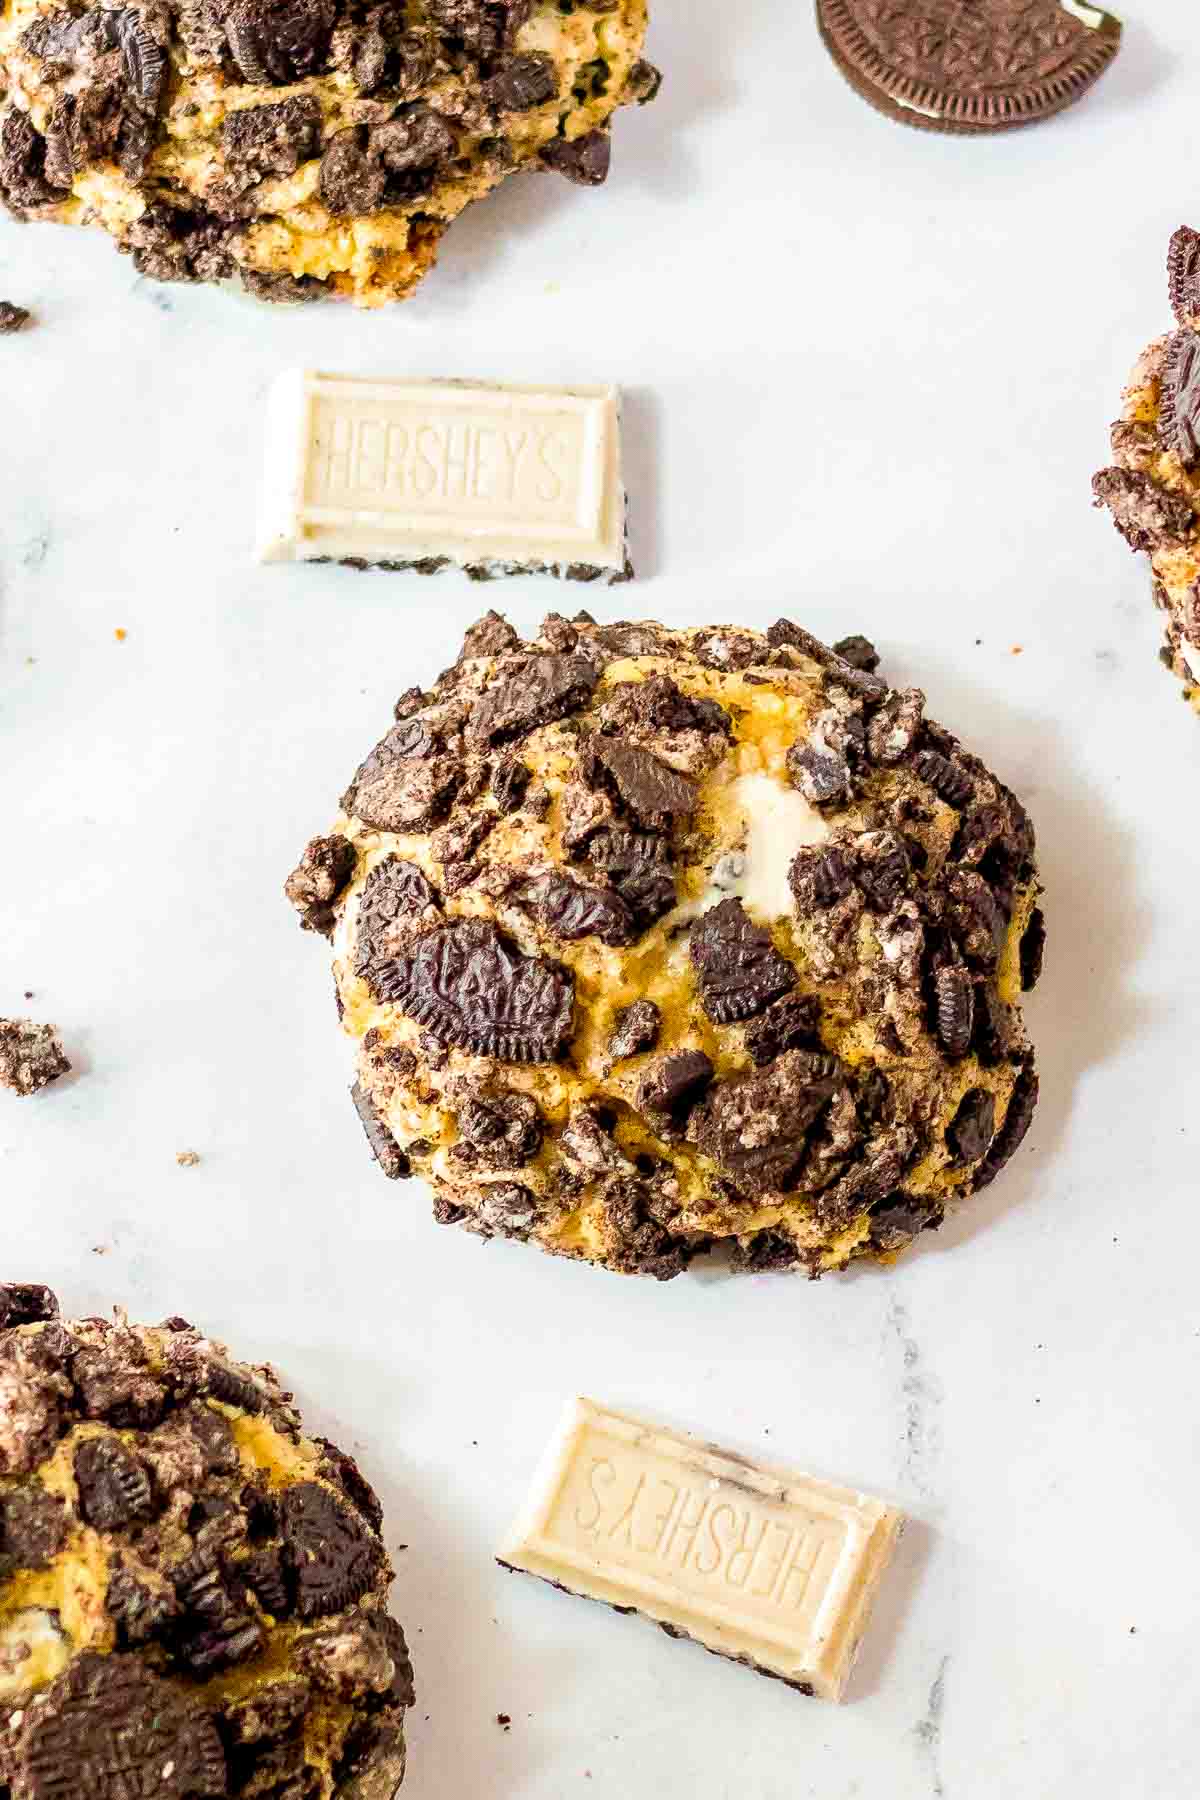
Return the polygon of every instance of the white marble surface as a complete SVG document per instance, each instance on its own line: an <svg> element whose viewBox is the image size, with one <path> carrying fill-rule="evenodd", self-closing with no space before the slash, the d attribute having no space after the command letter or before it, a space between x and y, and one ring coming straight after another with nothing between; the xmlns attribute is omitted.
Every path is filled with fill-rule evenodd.
<svg viewBox="0 0 1200 1800"><path fill-rule="evenodd" d="M54 1282L70 1309L184 1314L284 1368L316 1423L352 1444L385 1494L421 1694L412 1725L411 1800L1011 1799L1185 1800L1196 1784L1200 1302L1186 1237L1195 1217L1199 725L1158 663L1146 574L1087 501L1126 366L1168 319L1162 269L1166 238L1192 206L1198 50L1186 0L1139 0L1120 61L1090 102L1043 129L973 144L906 133L863 108L827 65L806 7L756 0L660 0L651 49L669 73L660 105L621 120L611 187L595 196L528 178L458 226L421 297L385 316L260 310L219 293L148 286L96 236L0 224L0 294L35 307L38 328L0 343L0 1008L58 1020L79 1073L30 1103L0 1097L3 1274ZM636 554L647 577L617 603L663 619L768 622L784 609L831 636L861 628L1030 803L1043 846L1051 945L1031 1017L1042 1058L1043 1102L1024 1154L966 1216L894 1269L820 1283L694 1275L660 1289L435 1228L424 1192L378 1179L348 1101L322 945L296 930L279 884L406 685L432 676L484 599L526 624L576 595L526 581L495 588L248 564L262 392L293 361L350 370L619 381L628 388ZM886 1494L914 1519L844 1709L823 1708L628 1621L498 1573L489 1560L570 1387Z"/></svg>

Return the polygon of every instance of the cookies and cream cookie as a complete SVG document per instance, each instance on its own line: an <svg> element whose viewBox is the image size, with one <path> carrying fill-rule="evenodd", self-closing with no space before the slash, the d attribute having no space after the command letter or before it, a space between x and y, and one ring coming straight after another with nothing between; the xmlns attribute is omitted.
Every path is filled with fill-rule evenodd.
<svg viewBox="0 0 1200 1800"><path fill-rule="evenodd" d="M326 1440L305 1436L296 1410L270 1367L245 1365L179 1319L151 1328L95 1319L62 1321L53 1295L42 1287L0 1285L0 1792L17 1800L129 1800L134 1794L181 1800L268 1795L298 1800L391 1800L404 1775L404 1714L414 1695L404 1635L386 1609L389 1568L377 1498L353 1461Z"/></svg>
<svg viewBox="0 0 1200 1800"><path fill-rule="evenodd" d="M1161 660L1184 682L1186 698L1200 712L1200 327L1200 233L1182 226L1171 239L1168 258L1168 292L1177 323L1177 331L1157 339L1139 357L1124 393L1121 417L1112 425L1113 464L1093 477L1093 491L1133 550L1147 552L1151 558L1154 598L1167 617Z"/></svg>
<svg viewBox="0 0 1200 1800"><path fill-rule="evenodd" d="M197 0L138 0L122 7L11 0L0 18L0 197L19 218L100 224L148 277L214 281L237 275L251 292L269 301L344 296L365 307L408 296L431 266L443 231L462 210L521 167L551 169L582 185L598 185L608 173L610 119L620 104L653 98L659 76L641 57L647 0Z"/></svg>
<svg viewBox="0 0 1200 1800"><path fill-rule="evenodd" d="M428 1178L438 1219L627 1271L668 1277L724 1239L742 1268L802 1267L812 1274L897 1250L998 1173L1028 1129L1038 1087L1019 999L1039 974L1043 930L1031 824L1016 798L925 711L921 691L889 688L865 639L830 650L786 620L764 635L739 627L681 630L550 616L530 643L493 612L469 629L460 657L431 690L404 693L392 727L355 774L332 833L312 841L286 887L306 926L331 936L342 1026L358 1043L357 1107L384 1174Z"/></svg>

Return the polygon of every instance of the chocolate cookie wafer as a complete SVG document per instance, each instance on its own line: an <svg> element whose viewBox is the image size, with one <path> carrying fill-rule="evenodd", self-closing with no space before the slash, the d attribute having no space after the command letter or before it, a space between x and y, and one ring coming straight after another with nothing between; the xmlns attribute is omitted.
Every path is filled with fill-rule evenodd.
<svg viewBox="0 0 1200 1800"><path fill-rule="evenodd" d="M1048 118L1080 99L1107 67L1119 49L1122 28L1116 18L1080 0L935 0L816 0L821 34L843 76L871 105L893 119L920 129L960 134L1002 131Z"/></svg>

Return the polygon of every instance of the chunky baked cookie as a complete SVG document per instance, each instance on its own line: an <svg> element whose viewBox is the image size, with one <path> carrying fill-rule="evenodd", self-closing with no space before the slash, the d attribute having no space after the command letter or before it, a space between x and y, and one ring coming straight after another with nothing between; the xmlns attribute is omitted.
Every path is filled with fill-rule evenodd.
<svg viewBox="0 0 1200 1800"><path fill-rule="evenodd" d="M433 263L441 234L463 209L523 166L551 169L582 185L598 185L608 173L610 118L619 105L654 97L658 73L641 59L647 0L136 0L125 7L10 0L0 16L0 197L19 218L100 224L145 275L165 280L220 280L237 274L251 292L268 301L345 296L366 307L408 296Z"/></svg>
<svg viewBox="0 0 1200 1800"><path fill-rule="evenodd" d="M390 1800L404 1778L404 1711L413 1701L411 1669L401 1628L385 1611L390 1576L378 1501L353 1460L327 1441L304 1436L297 1413L270 1367L248 1367L178 1318L156 1328L59 1319L56 1299L43 1287L0 1285L0 1794L15 1800L191 1800L259 1796L280 1800Z"/></svg>
<svg viewBox="0 0 1200 1800"><path fill-rule="evenodd" d="M1166 635L1160 658L1185 684L1185 697L1200 712L1200 305L1200 233L1182 226L1171 239L1168 257L1169 298L1179 329L1154 341L1138 359L1123 397L1122 415L1111 428L1114 465L1099 472L1092 481L1097 504L1107 507L1130 548L1150 554L1155 602L1166 613Z"/></svg>
<svg viewBox="0 0 1200 1800"><path fill-rule="evenodd" d="M925 718L921 692L888 688L863 638L831 651L785 620L764 636L738 627L685 630L550 616L530 643L493 612L469 629L461 656L430 692L405 692L392 727L354 776L332 835L313 840L286 888L309 928L331 935L342 1024L360 1043L355 1101L384 1174L428 1177L438 1219L627 1271L670 1277L721 1239L733 1239L740 1268L802 1267L814 1275L863 1255L889 1255L998 1173L1028 1129L1038 1087L1018 1001L1039 974L1043 931L1031 825L1019 802L952 735Z"/></svg>

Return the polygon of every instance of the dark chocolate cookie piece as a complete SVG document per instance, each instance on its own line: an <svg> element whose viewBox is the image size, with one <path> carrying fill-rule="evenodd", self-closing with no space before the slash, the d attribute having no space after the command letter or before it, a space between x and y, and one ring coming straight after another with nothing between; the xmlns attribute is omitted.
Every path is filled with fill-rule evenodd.
<svg viewBox="0 0 1200 1800"><path fill-rule="evenodd" d="M356 849L344 835L313 838L306 847L300 862L285 882L284 893L300 915L302 927L326 936L332 935L334 921L333 903L352 878L356 862Z"/></svg>
<svg viewBox="0 0 1200 1800"><path fill-rule="evenodd" d="M882 6L878 0L818 0L817 11L822 36L841 73L860 95L886 116L921 129L959 134L1002 131L1048 118L1074 103L1094 84L1120 49L1121 25L1101 11L1087 18L1065 11L1056 0L899 0Z"/></svg>
<svg viewBox="0 0 1200 1800"><path fill-rule="evenodd" d="M1195 512L1187 501L1169 491L1147 474L1113 466L1097 473L1091 482L1096 505L1107 507L1119 532L1134 551L1154 552L1171 540L1187 538L1195 522Z"/></svg>
<svg viewBox="0 0 1200 1800"><path fill-rule="evenodd" d="M647 1000L637 1000L619 1014L608 1043L608 1053L615 1060L621 1060L652 1048L656 1045L661 1027L661 1012L656 1004Z"/></svg>
<svg viewBox="0 0 1200 1800"><path fill-rule="evenodd" d="M713 1080L714 1066L707 1054L697 1050L684 1050L662 1056L649 1066L638 1087L638 1104L660 1132L668 1136L680 1133L690 1111L701 1099Z"/></svg>
<svg viewBox="0 0 1200 1800"><path fill-rule="evenodd" d="M973 1088L964 1096L953 1119L946 1131L946 1141L952 1153L954 1163L959 1166L975 1162L984 1156L994 1135L995 1100L991 1090L984 1088Z"/></svg>
<svg viewBox="0 0 1200 1800"><path fill-rule="evenodd" d="M26 1710L14 1759L13 1800L68 1800L68 1796L87 1796L87 1800L133 1800L134 1796L154 1794L156 1800L214 1800L229 1793L225 1754L210 1713L132 1656L116 1653L104 1656L88 1652L79 1655L46 1692L41 1704Z"/></svg>
<svg viewBox="0 0 1200 1800"><path fill-rule="evenodd" d="M1031 1057L1021 1068L1011 1094L1003 1122L976 1177L977 1190L990 1184L1002 1170L1020 1146L1031 1125L1039 1094L1039 1080Z"/></svg>
<svg viewBox="0 0 1200 1800"><path fill-rule="evenodd" d="M740 900L730 897L709 910L693 926L690 938L690 956L698 979L702 1004L713 1022L725 1025L761 1013L769 1004L794 985L797 973L790 962L777 951L768 930L753 923Z"/></svg>
<svg viewBox="0 0 1200 1800"><path fill-rule="evenodd" d="M524 884L514 896L521 905L530 909L549 934L570 941L594 935L606 944L617 946L631 943L639 934L632 910L614 890L584 885L567 876L546 872Z"/></svg>
<svg viewBox="0 0 1200 1800"><path fill-rule="evenodd" d="M1168 286L1170 303L1180 327L1194 329L1200 326L1200 233L1186 226L1180 226L1171 238L1168 253Z"/></svg>
<svg viewBox="0 0 1200 1800"><path fill-rule="evenodd" d="M288 85L297 79L318 73L324 67L337 10L334 0L236 0L224 14L224 26L232 56L245 82L259 86Z"/></svg>
<svg viewBox="0 0 1200 1800"><path fill-rule="evenodd" d="M502 677L482 695L474 707L468 728L468 737L477 744L495 744L527 735L536 728L552 722L587 703L599 677L593 663L578 655L550 655L530 659L506 669Z"/></svg>
<svg viewBox="0 0 1200 1800"><path fill-rule="evenodd" d="M819 1049L820 1004L814 995L788 995L768 1007L766 1011L747 1025L744 1035L745 1045L756 1067L763 1067L790 1049Z"/></svg>
<svg viewBox="0 0 1200 1800"><path fill-rule="evenodd" d="M80 1511L86 1523L103 1532L121 1528L149 1518L153 1511L150 1481L144 1467L115 1434L106 1433L100 1436L87 1438L77 1447L74 1458L74 1472L78 1487Z"/></svg>
<svg viewBox="0 0 1200 1800"><path fill-rule="evenodd" d="M551 140L541 152L541 161L544 166L563 176L576 185L592 187L601 185L608 179L611 163L611 136L608 130L595 129L572 140L562 137Z"/></svg>
<svg viewBox="0 0 1200 1800"><path fill-rule="evenodd" d="M249 184L294 173L303 161L310 160L320 152L322 116L316 96L302 95L268 105L243 108L226 114L222 127L222 143L227 173L240 183Z"/></svg>
<svg viewBox="0 0 1200 1800"><path fill-rule="evenodd" d="M286 1490L281 1501L281 1524L285 1558L300 1618L308 1620L345 1609L364 1594L374 1581L380 1559L377 1545L361 1518L323 1485L305 1481Z"/></svg>
<svg viewBox="0 0 1200 1800"><path fill-rule="evenodd" d="M0 1329L58 1319L60 1309L57 1297L50 1288L40 1284L14 1284L0 1283Z"/></svg>
<svg viewBox="0 0 1200 1800"><path fill-rule="evenodd" d="M46 1567L63 1546L67 1537L68 1527L64 1503L60 1497L52 1494L35 1479L9 1481L0 1490L0 1583L20 1569L36 1570Z"/></svg>
<svg viewBox="0 0 1200 1800"><path fill-rule="evenodd" d="M547 959L526 956L491 923L480 919L456 919L417 938L410 953L372 965L368 978L377 999L397 1005L406 1015L420 1021L439 1042L516 1062L555 1061L570 1037L575 987L570 970Z"/></svg>
<svg viewBox="0 0 1200 1800"><path fill-rule="evenodd" d="M621 798L630 809L640 816L692 812L698 803L699 795L696 783L673 768L649 750L615 739L597 735L592 744L595 755L612 777Z"/></svg>
<svg viewBox="0 0 1200 1800"><path fill-rule="evenodd" d="M1164 356L1160 392L1158 427L1160 439L1165 448L1174 451L1185 468L1192 468L1200 455L1200 333L1182 329L1169 339Z"/></svg>
<svg viewBox="0 0 1200 1800"><path fill-rule="evenodd" d="M688 1135L747 1195L756 1196L792 1187L809 1149L809 1134L833 1098L839 1082L831 1059L791 1050L763 1070L719 1083L689 1121Z"/></svg>
<svg viewBox="0 0 1200 1800"><path fill-rule="evenodd" d="M13 334L23 329L31 317L30 310L3 299L0 303L0 335Z"/></svg>
<svg viewBox="0 0 1200 1800"><path fill-rule="evenodd" d="M384 1176L389 1180L404 1179L412 1174L409 1158L400 1147L386 1122L379 1113L373 1101L357 1080L349 1091L374 1158Z"/></svg>

